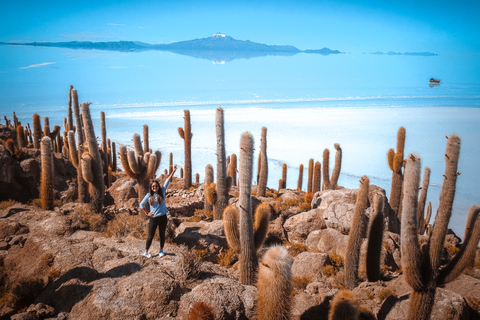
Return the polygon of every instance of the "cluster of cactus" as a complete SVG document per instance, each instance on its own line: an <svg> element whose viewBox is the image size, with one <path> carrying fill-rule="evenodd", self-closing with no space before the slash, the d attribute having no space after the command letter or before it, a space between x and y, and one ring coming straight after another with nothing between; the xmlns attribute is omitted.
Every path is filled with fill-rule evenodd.
<svg viewBox="0 0 480 320"><path fill-rule="evenodd" d="M184 188L189 189L192 185L192 169L191 146L191 140L193 135L191 131L190 112L189 110L184 110L184 128L180 127L178 129L179 135L184 141L185 163L185 169Z"/></svg>
<svg viewBox="0 0 480 320"><path fill-rule="evenodd" d="M262 245L266 237L271 208L265 204L260 204L255 211L255 225L252 218L252 205L251 200L253 157L253 138L251 134L247 132L241 136L240 151L239 184L239 201L237 207L228 206L223 213L223 220L225 236L230 247L233 251L239 254L239 260L240 280L243 284L252 285L255 281L255 274L258 266L258 262L256 252Z"/></svg>
<svg viewBox="0 0 480 320"><path fill-rule="evenodd" d="M401 249L402 257L402 269L407 283L412 287L408 315L408 319L430 319L431 312L434 304L436 287L442 286L458 277L465 268L470 265L475 253L480 237L480 208L475 206L470 211L467 223L464 241L459 251L445 266L441 267L444 242L447 233L449 221L451 217L453 203L456 187L458 161L460 149L460 140L458 136L452 134L448 139L445 156L446 166L440 198L440 203L432 230L429 233L428 243L420 248L418 240L418 196L420 169L420 159L412 154L407 160L406 158L402 207Z"/></svg>
<svg viewBox="0 0 480 320"><path fill-rule="evenodd" d="M127 176L137 180L138 184L138 198L140 202L149 191L149 186L150 180L154 178L157 171L160 165L161 159L161 152L157 150L154 154L148 150L144 150L139 134L135 133L133 136L134 149L129 151L125 145L121 145L119 150L121 162Z"/></svg>
<svg viewBox="0 0 480 320"><path fill-rule="evenodd" d="M339 144L337 142L334 146L335 150L336 148L335 162L331 178L329 171L329 163L330 151L327 149L324 150L323 155L323 185L322 190L335 190L338 186L338 181L340 174L341 170L342 154L342 150Z"/></svg>
<svg viewBox="0 0 480 320"><path fill-rule="evenodd" d="M283 178L279 179L279 185L278 190L282 189L286 189L287 177L287 164L284 163L282 166L282 177Z"/></svg>

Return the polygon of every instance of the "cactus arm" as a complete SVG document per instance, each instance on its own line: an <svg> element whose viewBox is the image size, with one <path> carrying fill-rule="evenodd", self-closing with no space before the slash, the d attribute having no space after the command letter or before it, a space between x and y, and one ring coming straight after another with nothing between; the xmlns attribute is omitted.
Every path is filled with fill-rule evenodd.
<svg viewBox="0 0 480 320"><path fill-rule="evenodd" d="M420 233L423 229L424 225L424 214L428 188L429 184L430 176L431 171L429 167L425 167L423 176L422 181L422 186L419 199L418 202L417 221L418 231L419 229L419 234L424 234L422 233L424 232Z"/></svg>
<svg viewBox="0 0 480 320"><path fill-rule="evenodd" d="M267 128L262 126L261 137L260 155L261 154L260 160L261 162L259 179L257 188L257 192L258 196L260 196L264 197L266 194L266 189L268 178L268 168L267 145Z"/></svg>
<svg viewBox="0 0 480 320"><path fill-rule="evenodd" d="M239 215L237 209L231 206L227 206L224 211L223 216L223 223L224 231L227 242L229 246L237 255L240 251L240 245L239 222Z"/></svg>
<svg viewBox="0 0 480 320"><path fill-rule="evenodd" d="M81 158L82 171L83 177L84 180L89 183L93 183L94 179L92 168L92 159L91 155L87 152L84 152Z"/></svg>
<svg viewBox="0 0 480 320"><path fill-rule="evenodd" d="M128 150L127 155L128 163L131 170L133 172L137 175L140 175L142 171L139 164L138 165L136 154L134 150Z"/></svg>
<svg viewBox="0 0 480 320"><path fill-rule="evenodd" d="M76 127L77 139L78 145L82 145L84 143L85 139L84 135L82 122L82 118L80 114L79 103L77 91L76 89L72 89L71 93L72 99L72 105L75 118Z"/></svg>
<svg viewBox="0 0 480 320"><path fill-rule="evenodd" d="M224 112L222 108L217 108L216 113L216 127L217 149L217 181L216 186L217 200L214 206L214 219L218 220L222 218L223 210L228 204L228 192L226 183L227 183L226 179L227 175L226 168L225 136L224 123Z"/></svg>
<svg viewBox="0 0 480 320"><path fill-rule="evenodd" d="M69 131L68 134L68 140L69 152L70 160L74 166L74 167L78 169L79 161L75 138L75 135L73 131Z"/></svg>
<svg viewBox="0 0 480 320"><path fill-rule="evenodd" d="M470 209L466 230L466 234L464 240L460 249L450 262L442 269L440 271L437 283L440 286L450 282L457 278L470 263L476 252L480 238L480 209L477 205Z"/></svg>
<svg viewBox="0 0 480 320"><path fill-rule="evenodd" d="M395 154L395 150L393 149L389 149L388 154L387 152L387 157L389 168L393 171L395 171L393 166Z"/></svg>
<svg viewBox="0 0 480 320"><path fill-rule="evenodd" d="M257 207L255 211L254 230L254 247L257 252L262 246L265 240L268 230L268 225L270 220L271 210L270 205L264 203L260 203Z"/></svg>
<svg viewBox="0 0 480 320"><path fill-rule="evenodd" d="M401 224L401 257L402 267L407 283L416 291L420 291L425 289L428 279L424 279L421 272L422 256L418 241L417 222L417 207L420 169L421 159L412 155L406 160L405 173L405 180L404 194L402 208L403 208Z"/></svg>
<svg viewBox="0 0 480 320"><path fill-rule="evenodd" d="M252 214L251 191L253 164L253 137L248 131L241 135L240 150L239 191L239 211L240 235L241 251L239 263L240 277L240 281L244 284L248 285L254 283L257 266L257 258L254 246L254 242Z"/></svg>
<svg viewBox="0 0 480 320"><path fill-rule="evenodd" d="M178 132L181 138L184 139L185 136L184 131L182 127L179 127L178 130Z"/></svg>
<svg viewBox="0 0 480 320"><path fill-rule="evenodd" d="M124 168L125 172L128 176L132 178L137 179L137 174L132 171L128 160L128 153L127 149L125 145L120 145L120 146L119 150L121 163L123 168Z"/></svg>
<svg viewBox="0 0 480 320"><path fill-rule="evenodd" d="M162 154L161 151L157 150L156 152L155 150L156 160L157 160L155 168L155 172L157 171L161 163Z"/></svg>
<svg viewBox="0 0 480 320"><path fill-rule="evenodd" d="M384 207L384 197L382 193L379 192L374 195L373 214L371 218L370 223L368 234L367 254L366 261L366 269L368 281L373 282L379 280L381 275L380 268L380 263L382 243L383 237L384 225L383 221L384 217L383 213Z"/></svg>
<svg viewBox="0 0 480 320"><path fill-rule="evenodd" d="M147 169L146 174L146 178L149 179L153 179L155 175L157 166L156 167L157 161L157 159L156 154L152 154L149 156Z"/></svg>
<svg viewBox="0 0 480 320"><path fill-rule="evenodd" d="M441 264L441 258L445 239L448 228L448 224L452 213L452 207L456 189L457 170L460 147L460 138L454 134L448 138L445 156L446 165L443 183L440 198L440 202L430 240L430 259L435 278L436 278L435 273L438 273L438 269Z"/></svg>
<svg viewBox="0 0 480 320"><path fill-rule="evenodd" d="M149 151L149 128L147 124L146 123L143 127L143 139L144 145L143 150L145 150L145 152Z"/></svg>
<svg viewBox="0 0 480 320"><path fill-rule="evenodd" d="M362 243L362 239L364 231L364 227L365 211L368 205L369 178L367 176L363 176L360 181L360 184L356 200L353 217L347 245L347 254L345 258L345 283L347 288L352 289L357 286L358 276L358 271L360 254L360 250Z"/></svg>
<svg viewBox="0 0 480 320"><path fill-rule="evenodd" d="M149 151L147 150L144 151L142 145L140 136L138 133L134 133L133 138L134 148L136 156L140 159L142 159L144 155L144 152L147 152Z"/></svg>

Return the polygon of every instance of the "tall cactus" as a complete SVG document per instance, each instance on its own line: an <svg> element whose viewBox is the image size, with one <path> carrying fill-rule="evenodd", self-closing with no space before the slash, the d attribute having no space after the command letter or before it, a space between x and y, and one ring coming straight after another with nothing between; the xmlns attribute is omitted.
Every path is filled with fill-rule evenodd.
<svg viewBox="0 0 480 320"><path fill-rule="evenodd" d="M42 209L47 210L53 210L54 200L54 173L53 152L51 139L48 137L43 137L41 140L41 170L40 193L41 203Z"/></svg>
<svg viewBox="0 0 480 320"><path fill-rule="evenodd" d="M435 221L428 243L425 247L421 248L418 242L418 225L417 208L420 171L420 159L412 155L406 160L404 186L404 193L402 203L402 219L401 240L402 268L407 282L413 289L411 294L408 315L409 320L416 319L423 320L430 319L431 312L434 304L436 288L454 280L464 269L468 264L468 251L477 247L480 235L480 223L478 215L480 209L474 210L474 215L469 222L467 234L461 248L453 258L445 267L441 268L443 248L449 222L452 212L452 207L455 194L460 143L459 137L454 134L448 138L445 156L446 166L440 198L440 202Z"/></svg>
<svg viewBox="0 0 480 320"><path fill-rule="evenodd" d="M330 153L329 149L325 148L323 154L323 183L322 190L330 190L331 188L330 176L329 167L329 163Z"/></svg>
<svg viewBox="0 0 480 320"><path fill-rule="evenodd" d="M24 127L21 124L16 127L17 137L17 144L19 149L26 147L27 143Z"/></svg>
<svg viewBox="0 0 480 320"><path fill-rule="evenodd" d="M299 177L297 183L297 190L300 191L302 190L303 180L303 174L304 168L303 164L300 164L299 171Z"/></svg>
<svg viewBox="0 0 480 320"><path fill-rule="evenodd" d="M223 211L228 204L228 187L226 163L225 141L224 118L224 112L222 108L217 108L216 113L216 127L217 149L217 169L216 198L216 202L214 205L214 219L217 220L223 219L222 218Z"/></svg>
<svg viewBox="0 0 480 320"><path fill-rule="evenodd" d="M85 136L83 126L83 122L82 117L80 113L79 101L77 91L76 89L72 88L71 93L72 105L73 111L75 118L75 132L77 136L78 150L77 154L78 158L77 176L78 198L78 202L85 203L89 200L87 191L88 185L83 177L83 173L81 167L81 159L83 152L84 148Z"/></svg>
<svg viewBox="0 0 480 320"><path fill-rule="evenodd" d="M40 140L41 140L43 135L42 130L40 118L40 115L37 113L33 115L33 127L34 133L33 131L34 141L34 148L36 149L40 149Z"/></svg>
<svg viewBox="0 0 480 320"><path fill-rule="evenodd" d="M257 284L256 285L257 288L256 319L261 320L281 320L290 319L290 315L292 302L291 294L293 289L292 282L292 272L291 272L293 261L285 248L278 246L269 249L264 255L262 259L262 263L259 268Z"/></svg>
<svg viewBox="0 0 480 320"><path fill-rule="evenodd" d="M370 222L368 230L368 242L367 246L366 269L367 277L368 281L373 282L377 281L381 278L380 265L381 252L384 227L384 216L383 212L384 208L384 196L381 192L377 192L374 196L373 213L370 219Z"/></svg>
<svg viewBox="0 0 480 320"><path fill-rule="evenodd" d="M231 156L231 160L229 164L228 174L229 178L230 176L232 181L232 186L237 186L237 158L236 154L232 154Z"/></svg>
<svg viewBox="0 0 480 320"><path fill-rule="evenodd" d="M261 153L260 162L261 160L260 169L260 174L258 183L257 188L257 195L260 196L265 197L266 193L266 189L268 178L268 168L267 145L267 129L266 127L262 127L261 136L261 140L260 155Z"/></svg>
<svg viewBox="0 0 480 320"><path fill-rule="evenodd" d="M138 185L138 198L140 202L149 191L149 186L150 180L154 178L161 161L161 152L157 151L153 153L143 151L141 140L139 134L135 133L133 136L134 150L127 150L125 145L120 145L120 156L121 162L126 174L137 181Z"/></svg>
<svg viewBox="0 0 480 320"><path fill-rule="evenodd" d="M313 181L312 193L314 194L319 191L320 191L321 185L321 165L319 161L318 160L315 164L314 168Z"/></svg>
<svg viewBox="0 0 480 320"><path fill-rule="evenodd" d="M191 140L193 135L191 131L190 112L189 110L184 110L184 128L179 127L178 130L180 137L184 140L185 160L185 169L184 188L189 189L192 185L192 169L191 146Z"/></svg>
<svg viewBox="0 0 480 320"><path fill-rule="evenodd" d="M400 211L402 192L403 176L402 169L404 157L404 149L405 145L406 131L404 127L400 127L397 133L397 142L396 151L392 149L388 150L388 165L392 171L392 175L391 190L389 200L390 206L400 219L401 217L401 209Z"/></svg>
<svg viewBox="0 0 480 320"><path fill-rule="evenodd" d="M212 183L213 183L214 177L213 179L214 174L212 165L208 164L205 169L205 176L204 189L204 193L208 192L207 191L208 186ZM207 200L206 193L205 195L204 208L205 212L209 212L213 211L213 204L208 201Z"/></svg>
<svg viewBox="0 0 480 320"><path fill-rule="evenodd" d="M68 100L68 104L67 119L65 129L67 132L71 130L75 131L75 128L73 123L73 119L72 100L72 93L73 87L71 84L69 87Z"/></svg>
<svg viewBox="0 0 480 320"><path fill-rule="evenodd" d="M81 106L86 148L81 157L82 174L85 181L88 182L89 187L90 207L93 212L100 213L103 207L105 188L103 173L102 163L98 145L95 134L90 112L90 103L86 102L82 102Z"/></svg>
<svg viewBox="0 0 480 320"><path fill-rule="evenodd" d="M108 154L107 134L106 127L105 114L102 110L100 114L101 126L101 139L102 137L101 144L102 151L101 155L103 163L103 169L104 181L105 185L108 189L109 185L109 178L108 165L109 167Z"/></svg>
<svg viewBox="0 0 480 320"><path fill-rule="evenodd" d="M310 159L309 160L308 170L307 187L307 192L308 192L312 193L313 189L314 170L314 159L312 158Z"/></svg>
<svg viewBox="0 0 480 320"><path fill-rule="evenodd" d="M240 273L240 281L245 284L253 284L255 279L255 274L257 267L257 259L256 252L262 245L267 233L271 210L270 206L264 204L260 204L255 211L255 225L253 222L252 216L251 189L253 166L253 138L251 134L247 132L242 135L241 142L239 181L239 201L238 208L234 208L229 205L225 210L223 216L225 235L230 248L240 255L239 265Z"/></svg>
<svg viewBox="0 0 480 320"><path fill-rule="evenodd" d="M338 181L340 174L341 170L342 154L342 150L340 146L341 145L337 143L333 145L336 150L335 161L334 169L333 167L333 169L331 178L330 183L332 189L336 189L338 185Z"/></svg>
<svg viewBox="0 0 480 320"><path fill-rule="evenodd" d="M358 279L358 272L361 244L362 246L363 235L365 231L365 211L368 205L369 178L367 176L363 176L360 181L360 184L356 200L353 217L347 245L347 254L345 258L345 284L348 289L352 289L356 287Z"/></svg>
<svg viewBox="0 0 480 320"><path fill-rule="evenodd" d="M286 189L287 177L287 165L285 162L282 166L282 189Z"/></svg>

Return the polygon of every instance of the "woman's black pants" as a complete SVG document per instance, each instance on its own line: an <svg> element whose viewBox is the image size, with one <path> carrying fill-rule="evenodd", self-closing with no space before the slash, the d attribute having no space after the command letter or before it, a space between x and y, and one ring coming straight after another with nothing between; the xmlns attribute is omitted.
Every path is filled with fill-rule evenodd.
<svg viewBox="0 0 480 320"><path fill-rule="evenodd" d="M167 223L167 218L166 214L161 216L155 217L149 217L148 236L146 242L146 251L148 251L151 245L153 239L157 228L158 226L160 238L160 249L163 249L165 241L165 234Z"/></svg>

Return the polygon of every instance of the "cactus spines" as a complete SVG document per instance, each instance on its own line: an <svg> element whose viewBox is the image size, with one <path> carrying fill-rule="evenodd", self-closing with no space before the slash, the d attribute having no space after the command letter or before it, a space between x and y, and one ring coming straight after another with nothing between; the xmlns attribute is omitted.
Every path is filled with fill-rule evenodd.
<svg viewBox="0 0 480 320"><path fill-rule="evenodd" d="M266 189L268 177L268 168L267 145L267 128L262 126L261 136L261 140L260 155L261 153L260 162L260 171L258 184L257 188L257 192L258 196L265 197L266 193Z"/></svg>
<svg viewBox="0 0 480 320"><path fill-rule="evenodd" d="M342 150L339 144L337 143L333 145L336 150L335 160L335 164L333 170L330 182L331 186L332 189L336 189L338 185L338 181L340 174L341 170L342 154Z"/></svg>
<svg viewBox="0 0 480 320"><path fill-rule="evenodd" d="M82 153L82 161L87 151L91 158L91 164L90 168L94 179L89 183L90 206L93 212L100 213L103 207L103 203L105 188L103 176L103 171L101 158L90 113L89 103L83 101L81 105L82 112L84 133L85 133L85 143L88 150ZM84 171L83 174L84 178L90 173ZM83 166L82 170L86 168Z"/></svg>
<svg viewBox="0 0 480 320"><path fill-rule="evenodd" d="M299 168L299 177L297 183L297 190L300 191L302 190L303 180L303 175L304 167L302 163Z"/></svg>
<svg viewBox="0 0 480 320"><path fill-rule="evenodd" d="M425 167L423 175L422 184L422 186L418 202L417 223L418 230L419 234L423 234L424 230L424 223L425 207L427 195L428 188L429 184L430 176L431 171L429 167Z"/></svg>
<svg viewBox="0 0 480 320"><path fill-rule="evenodd" d="M352 289L357 286L358 276L358 272L360 253L365 226L365 211L368 205L369 178L367 176L363 176L360 180L360 184L357 195L354 211L352 222L347 245L347 254L345 258L345 284L347 288Z"/></svg>
<svg viewBox="0 0 480 320"><path fill-rule="evenodd" d="M232 180L232 186L236 186L237 184L237 158L236 154L232 154L231 157L229 165L228 176L230 176Z"/></svg>
<svg viewBox="0 0 480 320"><path fill-rule="evenodd" d="M225 236L228 244L231 250L238 254L240 251L241 243L240 245L239 223L239 215L237 209L229 205L225 209L223 215L223 224Z"/></svg>
<svg viewBox="0 0 480 320"><path fill-rule="evenodd" d="M260 264L256 286L258 291L257 298L256 319L261 320L283 320L290 319L291 307L292 300L291 296L292 288L292 268L293 260L289 255L287 250L280 246L276 246L269 249L264 255Z"/></svg>
<svg viewBox="0 0 480 320"><path fill-rule="evenodd" d="M360 315L358 301L355 296L353 292L349 290L342 290L335 295L330 303L330 309L328 317L328 320L358 320Z"/></svg>
<svg viewBox="0 0 480 320"><path fill-rule="evenodd" d="M282 189L286 189L287 177L287 165L285 162L282 166L282 178L283 182Z"/></svg>
<svg viewBox="0 0 480 320"><path fill-rule="evenodd" d="M308 171L307 188L307 192L308 192L312 193L313 189L314 170L314 159L312 158L310 159L309 160Z"/></svg>
<svg viewBox="0 0 480 320"><path fill-rule="evenodd" d="M143 149L140 137L136 132L133 136L134 150L127 150L126 146L122 145L120 147L120 156L121 162L127 176L137 180L138 186L137 192L139 201L149 192L149 183L151 179L153 179L161 161L161 152L157 150L155 153L151 153Z"/></svg>
<svg viewBox="0 0 480 320"><path fill-rule="evenodd" d="M318 160L315 164L314 169L313 180L313 184L312 193L314 194L319 191L320 191L321 181L321 165L319 161Z"/></svg>
<svg viewBox="0 0 480 320"><path fill-rule="evenodd" d="M204 183L205 187L204 191L205 195L204 208L205 212L209 212L213 211L213 203L216 203L214 202L210 203L207 199L207 189L209 185L213 183L213 178L214 174L212 165L208 164L205 168L205 179Z"/></svg>
<svg viewBox="0 0 480 320"><path fill-rule="evenodd" d="M184 188L189 189L192 185L192 167L191 148L191 144L192 134L191 130L190 111L188 110L184 110L184 128L179 127L178 130L180 137L184 140L185 160L185 171Z"/></svg>
<svg viewBox="0 0 480 320"><path fill-rule="evenodd" d="M239 221L240 225L239 229L240 233L241 251L239 263L240 277L240 281L244 284L253 284L255 281L255 274L257 267L257 258L254 245L251 192L253 168L253 137L248 131L241 135L240 148L240 159L239 182ZM261 158L266 158L266 153ZM262 166L262 174L264 171L263 164Z"/></svg>
<svg viewBox="0 0 480 320"><path fill-rule="evenodd" d="M380 263L382 243L384 227L384 217L383 213L384 207L384 197L381 192L377 192L374 196L373 205L373 214L370 220L368 234L368 238L366 262L366 272L368 281L373 282L379 280L381 276L380 267Z"/></svg>
<svg viewBox="0 0 480 320"><path fill-rule="evenodd" d="M330 190L331 188L330 176L329 169L329 161L330 153L329 149L325 148L323 154L323 185L322 190Z"/></svg>
<svg viewBox="0 0 480 320"><path fill-rule="evenodd" d="M33 131L34 141L34 148L36 149L40 149L40 141L42 138L43 134L41 126L40 115L37 113L33 115L33 127L34 133Z"/></svg>
<svg viewBox="0 0 480 320"><path fill-rule="evenodd" d="M26 138L24 128L22 125L18 125L16 128L17 136L17 144L20 149L25 147L26 145Z"/></svg>
<svg viewBox="0 0 480 320"><path fill-rule="evenodd" d="M43 137L41 140L41 180L40 193L41 203L42 209L47 210L53 210L54 200L54 171L53 156L52 143L50 137Z"/></svg>
<svg viewBox="0 0 480 320"><path fill-rule="evenodd" d="M396 150L390 149L387 157L389 162L389 166L392 171L392 179L390 197L390 206L394 211L400 219L401 217L401 212L400 208L401 204L403 177L402 169L404 156L404 152L405 140L406 132L404 127L400 127L397 133L397 141Z"/></svg>
<svg viewBox="0 0 480 320"><path fill-rule="evenodd" d="M217 200L214 206L214 219L217 220L222 219L223 210L228 204L228 196L227 175L226 162L225 141L224 118L224 112L222 108L217 108L216 113L216 127L217 149L217 181L216 186Z"/></svg>
<svg viewBox="0 0 480 320"><path fill-rule="evenodd" d="M206 303L201 301L202 302L196 302L193 306L188 316L187 320L215 320L216 318L214 311L212 307Z"/></svg>

